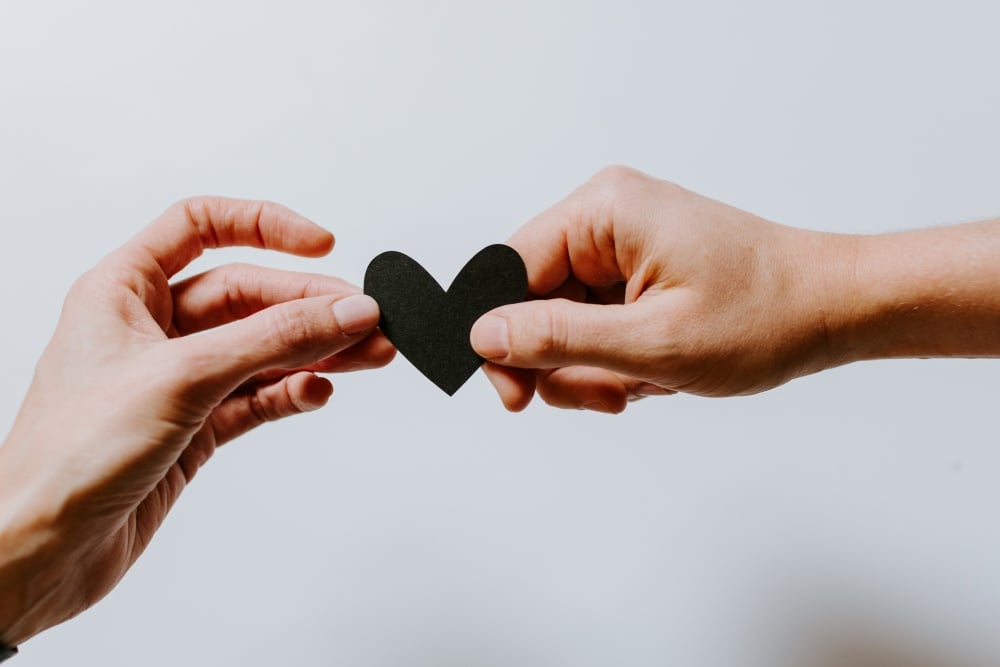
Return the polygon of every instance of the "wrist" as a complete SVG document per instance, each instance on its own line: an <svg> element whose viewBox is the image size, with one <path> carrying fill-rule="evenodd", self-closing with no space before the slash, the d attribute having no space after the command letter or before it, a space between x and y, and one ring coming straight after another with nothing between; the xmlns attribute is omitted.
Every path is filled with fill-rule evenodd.
<svg viewBox="0 0 1000 667"><path fill-rule="evenodd" d="M54 610L65 606L68 592L63 585L62 570L50 557L50 549L43 547L33 553L28 549L23 549L17 554L5 554L0 564L0 645L15 647L62 620ZM40 543L39 536L21 531L0 530L0 549L5 550L22 537Z"/></svg>
<svg viewBox="0 0 1000 667"><path fill-rule="evenodd" d="M996 221L882 235L853 237L854 248L849 261L842 261L841 284L831 286L832 299L837 305L831 337L844 364L849 361L897 357L1000 356L1000 252L1000 226Z"/></svg>
<svg viewBox="0 0 1000 667"><path fill-rule="evenodd" d="M861 316L853 278L861 236L820 232L791 228L787 228L785 249L792 281L797 287L787 305L791 313L791 321L787 328L799 342L797 355L801 362L794 375L803 375L842 365L858 359L859 352L854 334L855 323Z"/></svg>
<svg viewBox="0 0 1000 667"><path fill-rule="evenodd" d="M61 589L60 554L64 554L66 549L56 514L46 508L48 503L36 502L37 494L31 492L31 486L14 471L16 466L11 462L9 442L0 448L0 527L0 644L14 648L51 625L46 609L66 592Z"/></svg>

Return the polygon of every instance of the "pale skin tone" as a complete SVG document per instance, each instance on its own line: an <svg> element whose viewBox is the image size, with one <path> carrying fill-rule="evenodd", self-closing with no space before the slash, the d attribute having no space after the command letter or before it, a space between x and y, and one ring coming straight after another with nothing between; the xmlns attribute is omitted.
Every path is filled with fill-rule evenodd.
<svg viewBox="0 0 1000 667"><path fill-rule="evenodd" d="M142 552L174 502L215 448L264 422L323 407L333 387L316 373L377 367L392 360L392 346L376 330L378 306L355 287L334 278L238 266L223 267L178 283L172 276L207 248L245 244L308 256L324 256L334 245L331 234L278 205L209 198L179 203L76 283L0 458L0 640L13 646L89 607L111 590ZM536 393L553 406L621 413L632 398L686 392L714 397L761 392L799 376L857 360L920 356L1000 356L1000 220L874 237L830 234L784 227L627 168L606 168L574 193L524 226L508 241L526 261L532 301L496 309L476 322L470 338L506 408L521 411Z"/></svg>
<svg viewBox="0 0 1000 667"><path fill-rule="evenodd" d="M89 607L109 592L138 558L186 486L216 448L263 423L323 407L334 388L320 373L385 366L395 354L391 345L377 330L378 306L355 287L336 278L271 270L247 265L221 267L178 283L172 276L208 248L243 244L316 258L330 252L334 236L304 218L276 204L209 198L180 202L76 282L67 297L60 323L36 370L34 380L0 457L0 640L13 646Z"/></svg>
<svg viewBox="0 0 1000 667"><path fill-rule="evenodd" d="M472 346L489 361L484 368L507 409L522 410L537 392L550 405L615 413L623 411L631 398L680 392L711 396L743 395L767 390L794 378L853 361L892 357L957 356L1000 357L1000 220L884 235L864 236L813 232L779 225L625 167L607 168L564 200L526 224L508 242L526 260L532 301L497 309L478 320L471 333Z"/></svg>

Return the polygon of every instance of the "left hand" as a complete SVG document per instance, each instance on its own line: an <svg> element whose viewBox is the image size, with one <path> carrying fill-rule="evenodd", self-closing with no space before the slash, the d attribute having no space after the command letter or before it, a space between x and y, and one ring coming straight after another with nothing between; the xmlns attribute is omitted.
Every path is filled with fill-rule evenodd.
<svg viewBox="0 0 1000 667"><path fill-rule="evenodd" d="M376 329L379 307L355 287L335 278L236 265L219 268L171 285L171 278L206 249L241 244L317 258L332 250L334 236L295 213L271 203L201 198L180 202L76 282L67 297L60 323L44 354L11 434L0 451L0 639L12 646L86 609L107 594L139 557L185 487L217 447L264 422L323 407L333 391L330 382L314 373L379 367L393 359L393 347Z"/></svg>

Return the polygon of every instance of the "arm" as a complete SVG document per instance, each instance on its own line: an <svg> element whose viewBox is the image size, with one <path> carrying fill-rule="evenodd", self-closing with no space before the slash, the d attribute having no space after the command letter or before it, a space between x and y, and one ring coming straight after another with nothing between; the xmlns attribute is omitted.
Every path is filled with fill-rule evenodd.
<svg viewBox="0 0 1000 667"><path fill-rule="evenodd" d="M245 265L225 266L172 285L172 277L207 248L244 244L317 258L332 250L333 235L291 211L270 203L204 198L179 203L75 283L67 298L59 325L41 360L11 433L0 450L0 641L13 646L93 605L110 591L139 557L185 487L216 448L263 423L324 406L333 386L316 373L374 367L387 364L395 352L385 338L374 332L379 316L377 305L355 287L335 278L271 270Z"/></svg>
<svg viewBox="0 0 1000 667"><path fill-rule="evenodd" d="M525 258L533 301L497 309L479 320L470 334L474 348L488 360L486 371L506 406L515 411L526 406L536 391L551 405L620 413L629 399L681 391L709 396L748 394L766 390L799 376L857 360L893 356L1000 356L1000 223L993 222L874 237L813 232L776 224L628 168L608 168L561 202L525 225L508 241Z"/></svg>
<svg viewBox="0 0 1000 667"><path fill-rule="evenodd" d="M858 238L854 274L841 293L842 322L838 324L839 344L847 361L896 357L1000 357L1000 219L982 222Z"/></svg>

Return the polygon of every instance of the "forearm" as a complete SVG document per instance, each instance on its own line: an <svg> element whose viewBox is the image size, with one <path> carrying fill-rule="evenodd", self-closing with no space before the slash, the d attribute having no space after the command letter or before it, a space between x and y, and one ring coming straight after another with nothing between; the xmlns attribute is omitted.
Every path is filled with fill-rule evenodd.
<svg viewBox="0 0 1000 667"><path fill-rule="evenodd" d="M1000 220L990 221L892 234L853 238L851 256L840 263L840 287L833 336L844 361L898 357L1000 357Z"/></svg>

